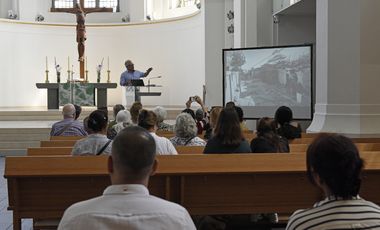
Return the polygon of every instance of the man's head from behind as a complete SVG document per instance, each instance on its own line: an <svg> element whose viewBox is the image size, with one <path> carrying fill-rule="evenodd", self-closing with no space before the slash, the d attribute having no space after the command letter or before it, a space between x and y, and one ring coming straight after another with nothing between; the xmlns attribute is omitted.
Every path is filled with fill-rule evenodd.
<svg viewBox="0 0 380 230"><path fill-rule="evenodd" d="M63 116L65 119L68 118L72 118L74 119L76 114L76 110L74 105L72 104L67 104L63 106L62 112Z"/></svg>
<svg viewBox="0 0 380 230"><path fill-rule="evenodd" d="M136 126L132 126L124 129L114 139L112 147L112 154L109 160L108 166L112 184L141 184L148 185L149 176L155 172L157 165L155 158L156 146L155 141L148 131L143 128Z"/></svg>

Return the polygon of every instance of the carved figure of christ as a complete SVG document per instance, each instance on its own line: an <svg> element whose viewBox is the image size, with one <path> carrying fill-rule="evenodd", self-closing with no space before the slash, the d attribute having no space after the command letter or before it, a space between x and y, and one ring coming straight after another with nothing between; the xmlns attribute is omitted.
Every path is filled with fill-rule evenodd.
<svg viewBox="0 0 380 230"><path fill-rule="evenodd" d="M75 14L76 16L76 20L77 24L76 29L76 40L78 44L78 60L80 63L80 78L84 80L85 74L85 68L84 70L85 64L84 62L85 60L84 56L85 52L85 41L87 40L85 22L85 18L87 14L97 12L111 12L114 10L111 8L84 8L84 0L80 0L78 1L80 2L75 4L74 8L70 9L61 8L57 8L56 7L55 12L61 12Z"/></svg>

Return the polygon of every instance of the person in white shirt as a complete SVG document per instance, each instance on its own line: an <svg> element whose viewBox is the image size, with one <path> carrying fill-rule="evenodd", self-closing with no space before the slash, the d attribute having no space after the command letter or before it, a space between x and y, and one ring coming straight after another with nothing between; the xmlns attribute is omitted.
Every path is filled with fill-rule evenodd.
<svg viewBox="0 0 380 230"><path fill-rule="evenodd" d="M141 109L138 118L138 125L148 130L153 137L156 143L156 154L161 155L176 155L178 154L175 148L169 139L162 137L156 135L157 125L157 118L156 114L152 111Z"/></svg>
<svg viewBox="0 0 380 230"><path fill-rule="evenodd" d="M132 126L124 129L116 136L113 142L111 155L108 159L108 171L110 175L112 185L106 188L102 196L74 204L66 210L57 230L92 229L90 230L103 229L108 229L117 230L122 229L135 230L142 229L147 230L174 229L194 230L196 229L192 220L186 209L179 205L150 195L148 189L149 177L155 173L158 163L155 157L155 152L156 148L155 141L148 131L138 126Z"/></svg>

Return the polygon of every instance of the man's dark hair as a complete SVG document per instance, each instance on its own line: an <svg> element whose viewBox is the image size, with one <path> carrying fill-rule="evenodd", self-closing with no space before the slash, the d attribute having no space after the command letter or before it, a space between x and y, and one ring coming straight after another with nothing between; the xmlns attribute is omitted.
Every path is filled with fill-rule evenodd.
<svg viewBox="0 0 380 230"><path fill-rule="evenodd" d="M290 123L293 119L293 115L292 111L289 107L285 106L282 106L278 108L275 113L275 121L282 126L283 125L286 123Z"/></svg>
<svg viewBox="0 0 380 230"><path fill-rule="evenodd" d="M108 116L106 112L102 110L95 110L90 114L87 122L88 128L95 132L99 132L103 130L107 127L108 121Z"/></svg>
<svg viewBox="0 0 380 230"><path fill-rule="evenodd" d="M129 126L121 131L115 138L112 145L112 156L114 160L114 164L123 172L131 172L135 174L130 176L139 176L144 177L149 171L154 162L156 150L156 146L155 142L153 138L148 131L141 127L137 126Z"/></svg>
<svg viewBox="0 0 380 230"><path fill-rule="evenodd" d="M147 130L154 128L155 125L157 125L157 116L153 111L149 111L144 109L142 109L139 114L138 117L138 126L145 128Z"/></svg>
<svg viewBox="0 0 380 230"><path fill-rule="evenodd" d="M194 120L196 120L196 117L194 111L191 109L185 109L180 113L187 113L191 115Z"/></svg>
<svg viewBox="0 0 380 230"><path fill-rule="evenodd" d="M309 179L313 184L317 184L314 180L313 173L317 174L320 178L322 183L326 185L334 196L340 197L344 199L349 199L353 196L358 195L360 189L361 181L360 175L364 164L363 160L360 158L358 150L352 140L344 136L336 134L321 134L309 145L307 152L307 171Z"/></svg>
<svg viewBox="0 0 380 230"><path fill-rule="evenodd" d="M117 104L113 106L113 113L115 120L116 118L116 117L119 111L124 110L125 110L125 107L124 106L120 104Z"/></svg>
<svg viewBox="0 0 380 230"><path fill-rule="evenodd" d="M82 107L79 105L74 104L75 110L75 119L76 121L79 117L82 111Z"/></svg>
<svg viewBox="0 0 380 230"><path fill-rule="evenodd" d="M242 108L238 106L236 106L234 107L237 113L240 123L243 122L244 114Z"/></svg>
<svg viewBox="0 0 380 230"><path fill-rule="evenodd" d="M243 137L242 131L240 125L239 119L235 109L233 108L225 108L220 112L216 126L214 132L215 137L221 140L222 144L224 145L235 146L239 145L244 138Z"/></svg>

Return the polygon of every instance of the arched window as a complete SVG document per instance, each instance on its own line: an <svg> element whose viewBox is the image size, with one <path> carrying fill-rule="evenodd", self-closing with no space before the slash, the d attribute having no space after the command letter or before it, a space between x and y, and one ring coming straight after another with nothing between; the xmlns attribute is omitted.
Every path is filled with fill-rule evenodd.
<svg viewBox="0 0 380 230"><path fill-rule="evenodd" d="M119 12L119 0L84 0L84 8L113 8L113 12ZM73 8L74 4L81 0L52 0L52 11L54 11L54 9L71 8Z"/></svg>

